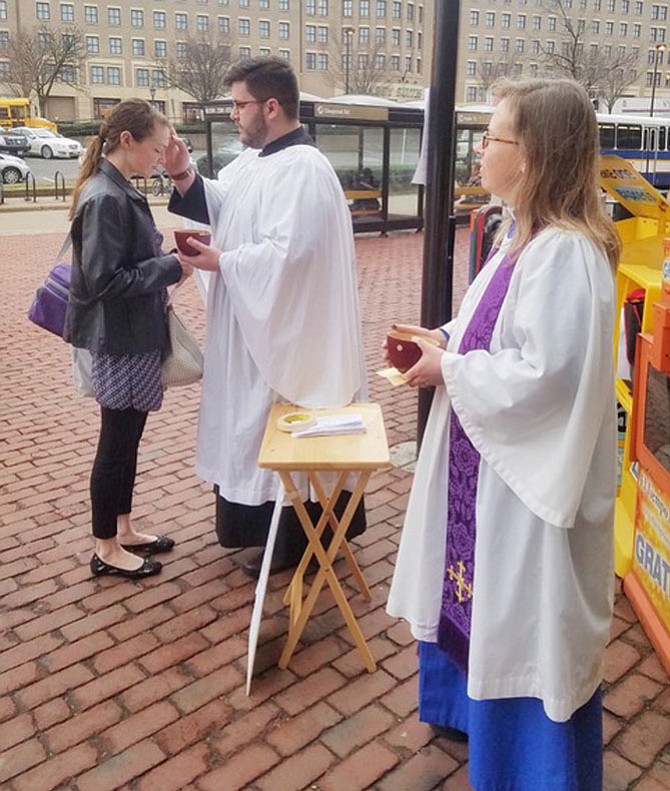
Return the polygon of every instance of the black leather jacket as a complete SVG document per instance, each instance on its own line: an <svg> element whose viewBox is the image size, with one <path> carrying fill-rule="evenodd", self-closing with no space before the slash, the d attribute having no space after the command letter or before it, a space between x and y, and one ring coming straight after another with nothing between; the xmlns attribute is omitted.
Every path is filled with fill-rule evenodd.
<svg viewBox="0 0 670 791"><path fill-rule="evenodd" d="M72 244L72 268L70 294L65 322L64 339L76 347L112 354L139 353L158 349L165 350L169 344L163 294L166 286L180 281L182 269L175 255L155 255L155 227L146 198L137 191L109 161L102 159L98 172L87 181L81 193L71 228Z"/></svg>

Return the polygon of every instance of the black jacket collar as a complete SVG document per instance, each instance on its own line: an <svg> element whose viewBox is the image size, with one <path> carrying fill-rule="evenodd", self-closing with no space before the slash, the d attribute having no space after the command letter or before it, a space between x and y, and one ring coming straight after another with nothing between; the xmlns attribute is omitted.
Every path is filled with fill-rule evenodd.
<svg viewBox="0 0 670 791"><path fill-rule="evenodd" d="M291 146L298 145L306 145L315 146L313 139L307 134L302 126L300 126L283 136L267 144L262 150L259 155L261 157L269 156Z"/></svg>

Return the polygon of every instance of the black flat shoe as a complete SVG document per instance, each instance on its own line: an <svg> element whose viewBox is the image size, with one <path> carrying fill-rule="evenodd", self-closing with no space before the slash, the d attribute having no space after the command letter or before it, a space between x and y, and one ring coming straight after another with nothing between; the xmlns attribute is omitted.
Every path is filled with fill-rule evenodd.
<svg viewBox="0 0 670 791"><path fill-rule="evenodd" d="M468 734L463 731L445 726L434 724L429 724L435 735L456 742L468 742Z"/></svg>
<svg viewBox="0 0 670 791"><path fill-rule="evenodd" d="M91 571L94 576L110 575L123 577L131 579L138 579L158 574L162 568L162 563L151 559L145 559L140 567L134 570L128 570L109 565L103 561L95 554L91 557L90 566Z"/></svg>
<svg viewBox="0 0 670 791"><path fill-rule="evenodd" d="M167 536L158 536L154 541L147 543L131 545L121 544L122 548L127 550L144 554L156 554L171 551L175 545L175 541Z"/></svg>

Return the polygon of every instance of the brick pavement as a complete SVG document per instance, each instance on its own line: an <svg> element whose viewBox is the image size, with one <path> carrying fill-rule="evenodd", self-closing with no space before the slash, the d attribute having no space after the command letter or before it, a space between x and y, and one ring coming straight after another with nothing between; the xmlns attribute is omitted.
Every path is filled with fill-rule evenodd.
<svg viewBox="0 0 670 791"><path fill-rule="evenodd" d="M178 541L160 576L140 582L90 578L87 487L97 428L95 403L75 396L70 383L68 347L24 320L26 306L63 238L63 233L16 234L27 222L27 215L0 212L0 264L3 273L0 440L0 594L2 598L0 644L0 787L9 791L152 789L319 791L467 789L467 748L438 737L416 719L416 651L406 626L386 616L384 606L412 474L397 468L375 475L367 497L370 527L354 548L372 590L372 603L362 601L347 582L353 606L380 668L369 676L328 593L324 594L287 671L276 668L288 621L280 599L289 574L271 577L251 697L244 692L246 637L255 585L238 569L239 553L222 551L212 536L212 494L192 473L198 386L168 392L162 411L150 417L141 452L135 514L147 529L167 532ZM625 598L619 593L606 667L605 697L606 791L670 789L670 695L666 677ZM372 398L382 403L391 445L414 439L416 394L390 387L372 373L381 365L379 343L392 319L418 320L422 236L409 233L357 239L366 352ZM196 290L190 283L180 299L180 311L201 338L204 326ZM465 262L464 238L460 235L458 260ZM455 290L462 293L464 263Z"/></svg>

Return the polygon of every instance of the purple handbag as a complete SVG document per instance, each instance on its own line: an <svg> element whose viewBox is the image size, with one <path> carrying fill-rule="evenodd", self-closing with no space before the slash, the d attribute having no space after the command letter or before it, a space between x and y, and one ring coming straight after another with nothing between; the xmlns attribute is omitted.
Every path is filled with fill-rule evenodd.
<svg viewBox="0 0 670 791"><path fill-rule="evenodd" d="M37 325L61 337L63 336L66 310L69 297L71 265L63 262L55 265L48 274L43 283L37 290L33 301L28 310L28 318ZM57 256L58 260L69 247L71 241L69 236Z"/></svg>

